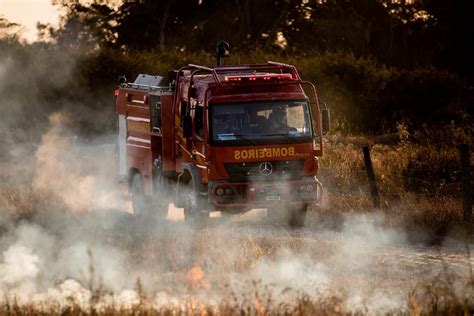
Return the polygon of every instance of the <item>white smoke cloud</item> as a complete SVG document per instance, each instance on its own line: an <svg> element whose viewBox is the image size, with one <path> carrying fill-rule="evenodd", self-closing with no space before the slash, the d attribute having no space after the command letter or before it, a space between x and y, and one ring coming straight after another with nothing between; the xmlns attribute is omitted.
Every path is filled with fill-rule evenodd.
<svg viewBox="0 0 474 316"><path fill-rule="evenodd" d="M424 271L409 271L394 258L383 259L383 252L392 247L398 247L404 240L401 234L381 228L367 216L346 218L342 232L321 231L317 234L308 231L277 244L283 239L274 237L285 232L279 228L248 228L245 234L231 223L209 228L197 234L182 223L168 222L172 227L166 228L162 222L148 225L130 219L123 223L114 219L104 227L99 223L108 217L90 215L83 221L69 220L61 230L54 231L56 223L50 223L51 227L41 227L32 223L21 224L1 239L3 257L0 261L0 287L7 298L19 297L19 302L54 302L65 308L73 302L86 310L92 304L99 309L110 307L132 308L141 302L136 286L138 277L143 285L148 304L158 309L184 306L191 300L207 306L217 306L234 292L238 304L251 301L256 294L263 304L271 296L271 306L278 308L279 304L290 304L302 295L322 299L327 295L335 293L345 298L344 304L347 310L357 310L377 313L405 308L412 279ZM102 289L103 293L97 300L92 299L95 289ZM106 229L99 234L97 229Z"/></svg>
<svg viewBox="0 0 474 316"><path fill-rule="evenodd" d="M25 247L20 245L13 245L3 252L3 263L0 264L0 283L9 286L21 284L25 280L33 280L37 277L39 270L38 264L39 260L38 256L32 253L31 249Z"/></svg>
<svg viewBox="0 0 474 316"><path fill-rule="evenodd" d="M125 203L123 192L119 192L119 188L115 180L114 158L113 153L109 148L114 146L83 145L67 130L68 116L62 113L53 113L49 118L50 128L42 137L38 148L35 154L36 160L36 172L33 182L33 188L40 191L52 192L61 198L68 208L77 211L90 211L94 209L121 208Z"/></svg>

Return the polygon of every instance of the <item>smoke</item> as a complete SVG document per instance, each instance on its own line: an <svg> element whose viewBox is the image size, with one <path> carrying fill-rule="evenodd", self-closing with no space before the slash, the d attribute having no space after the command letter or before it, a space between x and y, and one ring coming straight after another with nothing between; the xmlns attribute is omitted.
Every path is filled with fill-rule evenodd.
<svg viewBox="0 0 474 316"><path fill-rule="evenodd" d="M70 134L65 125L69 119L64 113L54 113L49 117L50 129L43 135L35 155L36 159L36 172L33 182L33 189L53 192L58 195L68 208L77 211L89 211L95 208L103 209L124 207L125 202L118 190L114 172L114 145L100 146L90 142L86 145L81 143L76 137Z"/></svg>
<svg viewBox="0 0 474 316"><path fill-rule="evenodd" d="M73 148L72 144L62 128L61 121L64 116L57 112L50 117L51 128L42 138L40 145L36 153L37 165L37 174L33 181L33 188L40 190L48 190L58 193L69 208L81 210L84 209L89 209L95 184L95 178L90 175L82 175L77 173L80 167L78 164L79 161L71 150L67 151L61 150L67 148Z"/></svg>
<svg viewBox="0 0 474 316"><path fill-rule="evenodd" d="M309 227L294 231L268 220L260 212L247 215L251 220L238 221L218 219L206 229L194 230L181 222L143 220L123 211L126 207L126 194L115 184L113 147L102 143L111 137L81 142L67 127L70 117L64 113L53 113L49 119L49 129L43 134L35 152L31 185L33 191L45 192L61 201L62 212L51 208L38 211L38 215L27 221L11 222L4 227L0 239L0 296L4 300L47 307L52 301L64 308L73 305L86 310L92 306L100 310L112 306L116 308L131 308L142 302L142 290L146 295L148 303L156 309L174 306L178 308L190 300L208 306L216 306L227 299L237 304L257 300L258 304L266 304L275 308L298 300L301 295L320 298L335 294L344 298L344 308L353 311L385 312L403 308L414 280L427 280L443 270L442 264L424 263L402 263L397 256L412 252L403 232L385 227L384 215L376 213L342 216L337 230L325 226L318 215L310 213Z"/></svg>
<svg viewBox="0 0 474 316"><path fill-rule="evenodd" d="M126 214L93 212L70 218L60 229L54 221L43 226L27 221L13 227L1 238L0 281L3 299L16 299L20 302L56 302L63 307L70 306L71 300L85 310L92 304L97 308L101 306L132 307L141 302L141 290L136 287L139 279L150 304L157 308L185 305L190 299L205 305L216 305L227 300L241 304L257 298L276 308L282 304L291 305L301 295L319 298L335 293L344 297L347 310L365 310L376 312L396 310L405 306L408 293L414 280L428 279L443 269L441 265L404 265L388 253L394 248L402 247L402 252L409 252L404 243L403 236L396 232L380 228L378 223L365 216L347 217L341 232L323 231L316 233L309 230L294 234L281 227L258 227L266 224L261 220L250 224L222 223L198 232L181 223L144 223ZM98 289L103 293L97 300L92 299Z"/></svg>
<svg viewBox="0 0 474 316"><path fill-rule="evenodd" d="M1 107L4 116L0 118L2 136L0 144L4 157L0 174L2 181L0 207L1 215L7 208L21 214L26 207L34 212L27 219L21 216L3 217L0 226L0 304L16 301L20 304L33 304L46 309L52 305L64 308L74 305L86 310L93 306L101 311L112 305L118 308L132 308L144 300L156 309L189 304L217 306L223 302L257 307L264 303L274 307L296 304L302 295L317 299L338 295L343 298L344 308L350 311L360 310L378 313L404 308L410 290L415 283L432 278L444 270L442 263L418 257L402 231L386 228L384 215L378 213L339 216L337 226L326 225L322 215L309 213L309 227L295 231L251 212L252 220L216 219L204 230L194 230L181 221L143 220L128 213L129 200L125 191L117 185L115 177L114 134L83 135L78 120L93 119L93 125L114 119L92 109L86 104L99 102L84 91L77 91L83 100L62 97L56 101L54 91L72 84L76 60L67 54L40 51L38 56L23 56L19 59L3 55L0 61L0 93L3 97ZM467 272L462 267L454 282L460 293ZM15 202L18 194L23 196L21 203Z"/></svg>
<svg viewBox="0 0 474 316"><path fill-rule="evenodd" d="M34 255L31 250L23 246L19 245L15 245L8 248L3 254L4 258L4 262L0 266L0 270L2 277L1 282L8 285L22 283L23 280L30 279L34 279L37 275L39 269L37 265L39 260L38 256Z"/></svg>
<svg viewBox="0 0 474 316"><path fill-rule="evenodd" d="M66 177L60 171L50 174L50 179L38 169L34 183L43 183L41 190L58 189L54 181L62 181L65 190L58 195L65 198L66 208L70 213L60 218L53 211L47 220L12 223L0 239L0 281L0 298L49 307L52 301L65 308L74 304L86 310L92 305L100 310L112 305L118 308L131 308L142 303L142 290L146 295L148 304L157 309L186 306L190 301L208 306L216 306L227 300L236 305L254 301L277 308L283 304L292 305L302 295L318 298L336 294L344 298L344 309L374 312L384 312L403 308L413 281L431 277L442 270L442 265L424 263L419 265L402 264L392 252L411 253L403 232L384 228L381 214L344 216L340 229L336 231L312 225L303 230L294 231L268 222L265 218L255 218L248 222L218 221L199 232L181 222L143 221L127 213L111 209L94 201L94 191L99 180L90 175L92 181L80 181L85 177L71 168ZM50 153L53 162L64 149L51 147L66 145L69 149L69 142L58 140L42 142L37 151ZM84 214L81 203L71 203L89 197L93 208ZM66 190L69 183L88 183L85 190ZM57 129L56 122L52 119L52 131ZM62 169L47 163L48 168ZM96 291L103 293L96 299Z"/></svg>

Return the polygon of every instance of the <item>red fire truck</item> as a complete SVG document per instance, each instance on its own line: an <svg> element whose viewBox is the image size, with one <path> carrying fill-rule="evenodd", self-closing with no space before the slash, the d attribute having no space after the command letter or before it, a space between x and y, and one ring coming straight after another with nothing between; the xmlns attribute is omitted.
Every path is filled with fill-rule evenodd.
<svg viewBox="0 0 474 316"><path fill-rule="evenodd" d="M209 217L209 212L218 210L227 213L241 213L256 208L266 208L268 213L285 211L290 225L303 226L308 206L317 206L321 204L322 186L316 177L318 173L318 159L323 153L322 137L329 127L329 113L327 109L321 109L313 83L302 80L294 66L275 62L262 64L208 67L190 64L170 73L170 83L165 86L158 85L162 78L157 76L139 75L134 83L122 82L115 92L118 136L117 146L118 157L117 162L119 175L128 185L131 194L134 213L141 215L165 216L170 202L184 209L185 221L200 222Z"/></svg>

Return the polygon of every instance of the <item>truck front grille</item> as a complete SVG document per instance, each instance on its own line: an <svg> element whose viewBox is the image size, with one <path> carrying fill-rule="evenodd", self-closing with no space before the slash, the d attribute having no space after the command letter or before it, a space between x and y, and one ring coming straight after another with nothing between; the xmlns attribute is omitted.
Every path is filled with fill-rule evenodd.
<svg viewBox="0 0 474 316"><path fill-rule="evenodd" d="M267 176L260 174L260 166L262 162L240 163L224 164L230 182L261 182L283 180L297 180L301 178L301 173L303 169L305 161L303 160L291 160L287 161L270 161L273 169L271 174Z"/></svg>

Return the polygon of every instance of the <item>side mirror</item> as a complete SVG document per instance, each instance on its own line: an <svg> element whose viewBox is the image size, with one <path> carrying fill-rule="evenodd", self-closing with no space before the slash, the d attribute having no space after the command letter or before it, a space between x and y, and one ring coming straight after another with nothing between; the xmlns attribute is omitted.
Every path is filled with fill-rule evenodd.
<svg viewBox="0 0 474 316"><path fill-rule="evenodd" d="M189 115L185 115L183 118L183 137L186 138L190 138L192 135L192 117Z"/></svg>
<svg viewBox="0 0 474 316"><path fill-rule="evenodd" d="M323 135L326 135L328 132L330 128L330 113L329 109L326 108L321 111L322 117L322 131Z"/></svg>

